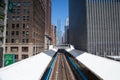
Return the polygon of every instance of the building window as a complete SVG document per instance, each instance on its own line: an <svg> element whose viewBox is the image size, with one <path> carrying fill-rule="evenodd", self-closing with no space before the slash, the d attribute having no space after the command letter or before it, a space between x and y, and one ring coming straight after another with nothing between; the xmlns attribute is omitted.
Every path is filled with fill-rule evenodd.
<svg viewBox="0 0 120 80"><path fill-rule="evenodd" d="M23 16L23 21L29 21L29 16Z"/></svg>
<svg viewBox="0 0 120 80"><path fill-rule="evenodd" d="M16 53L15 55L15 59L18 59L18 55Z"/></svg>
<svg viewBox="0 0 120 80"><path fill-rule="evenodd" d="M26 31L26 35L29 35L29 31Z"/></svg>
<svg viewBox="0 0 120 80"><path fill-rule="evenodd" d="M13 2L13 4L12 2L13 6L18 6L18 7L22 4L19 2Z"/></svg>
<svg viewBox="0 0 120 80"><path fill-rule="evenodd" d="M11 35L14 36L14 31L13 32L12 30Z"/></svg>
<svg viewBox="0 0 120 80"><path fill-rule="evenodd" d="M15 27L15 24L12 24L12 29L16 28Z"/></svg>
<svg viewBox="0 0 120 80"><path fill-rule="evenodd" d="M16 35L19 35L19 31L16 31Z"/></svg>
<svg viewBox="0 0 120 80"><path fill-rule="evenodd" d="M22 39L22 43L28 43L29 41L29 39Z"/></svg>
<svg viewBox="0 0 120 80"><path fill-rule="evenodd" d="M8 48L6 47L5 47L5 48L6 53Z"/></svg>
<svg viewBox="0 0 120 80"><path fill-rule="evenodd" d="M16 53L15 55L15 59L18 59L18 55Z"/></svg>
<svg viewBox="0 0 120 80"><path fill-rule="evenodd" d="M29 9L24 9L24 14L29 14L30 13Z"/></svg>
<svg viewBox="0 0 120 80"><path fill-rule="evenodd" d="M8 28L8 23L6 27Z"/></svg>
<svg viewBox="0 0 120 80"><path fill-rule="evenodd" d="M30 2L23 2L23 6L30 6Z"/></svg>
<svg viewBox="0 0 120 80"><path fill-rule="evenodd" d="M19 24L16 24L16 28L19 28Z"/></svg>
<svg viewBox="0 0 120 80"><path fill-rule="evenodd" d="M23 24L23 29L25 29L25 24Z"/></svg>
<svg viewBox="0 0 120 80"><path fill-rule="evenodd" d="M17 9L17 14L20 14L20 9Z"/></svg>
<svg viewBox="0 0 120 80"><path fill-rule="evenodd" d="M28 52L28 47L22 47L22 52Z"/></svg>
<svg viewBox="0 0 120 80"><path fill-rule="evenodd" d="M15 21L15 16L12 16L12 20Z"/></svg>
<svg viewBox="0 0 120 80"><path fill-rule="evenodd" d="M3 39L1 37L0 39L0 44L2 44L3 43Z"/></svg>
<svg viewBox="0 0 120 80"><path fill-rule="evenodd" d="M15 6L18 4L15 2L12 3L14 7Z"/></svg>
<svg viewBox="0 0 120 80"><path fill-rule="evenodd" d="M18 60L18 56L19 55L15 54L15 62L19 61Z"/></svg>
<svg viewBox="0 0 120 80"><path fill-rule="evenodd" d="M22 4L19 2L18 1L16 6L20 6Z"/></svg>
<svg viewBox="0 0 120 80"><path fill-rule="evenodd" d="M30 42L28 41L30 40L26 39L26 43Z"/></svg>
<svg viewBox="0 0 120 80"><path fill-rule="evenodd" d="M8 35L8 31L6 31L6 35Z"/></svg>
<svg viewBox="0 0 120 80"><path fill-rule="evenodd" d="M32 38L35 38L35 32L32 33Z"/></svg>
<svg viewBox="0 0 120 80"><path fill-rule="evenodd" d="M18 20L19 22L20 19L19 15L18 17L17 15L16 20Z"/></svg>
<svg viewBox="0 0 120 80"><path fill-rule="evenodd" d="M15 27L18 29L19 29L19 24Z"/></svg>
<svg viewBox="0 0 120 80"><path fill-rule="evenodd" d="M6 43L8 43L8 39L6 39Z"/></svg>
<svg viewBox="0 0 120 80"><path fill-rule="evenodd" d="M24 15L23 17L23 21L25 21L26 20Z"/></svg>
<svg viewBox="0 0 120 80"><path fill-rule="evenodd" d="M24 34L22 35L25 35L25 31L21 32Z"/></svg>
<svg viewBox="0 0 120 80"><path fill-rule="evenodd" d="M23 29L28 28L29 28L29 23L25 24L23 24Z"/></svg>
<svg viewBox="0 0 120 80"><path fill-rule="evenodd" d="M25 41L26 40L22 39L22 43L25 43Z"/></svg>
<svg viewBox="0 0 120 80"><path fill-rule="evenodd" d="M26 12L28 15L30 12L30 10L28 8Z"/></svg>
<svg viewBox="0 0 120 80"><path fill-rule="evenodd" d="M29 23L27 23L26 26L26 28L29 28Z"/></svg>
<svg viewBox="0 0 120 80"><path fill-rule="evenodd" d="M11 52L18 52L18 47L11 47Z"/></svg>
<svg viewBox="0 0 120 80"><path fill-rule="evenodd" d="M27 54L23 54L22 57L22 59L24 59L28 58L28 55Z"/></svg>
<svg viewBox="0 0 120 80"><path fill-rule="evenodd" d="M27 21L29 21L29 16L27 16Z"/></svg>
<svg viewBox="0 0 120 80"><path fill-rule="evenodd" d="M11 43L15 43L15 40L13 39L11 39Z"/></svg>

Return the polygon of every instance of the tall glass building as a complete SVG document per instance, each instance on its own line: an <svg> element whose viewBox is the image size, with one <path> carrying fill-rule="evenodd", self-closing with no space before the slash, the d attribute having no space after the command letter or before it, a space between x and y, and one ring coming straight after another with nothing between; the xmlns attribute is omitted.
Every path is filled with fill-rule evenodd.
<svg viewBox="0 0 120 80"><path fill-rule="evenodd" d="M120 0L69 0L69 9L70 27L70 43L74 45L77 49L89 52L95 54L103 56L110 55L120 55Z"/></svg>

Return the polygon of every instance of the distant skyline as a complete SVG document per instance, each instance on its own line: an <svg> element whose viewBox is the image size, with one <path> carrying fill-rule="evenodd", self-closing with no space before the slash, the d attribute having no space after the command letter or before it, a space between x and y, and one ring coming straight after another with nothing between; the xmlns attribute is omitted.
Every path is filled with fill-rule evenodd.
<svg viewBox="0 0 120 80"><path fill-rule="evenodd" d="M67 17L68 19L68 0L51 0L52 2L52 18L51 16L52 20L52 24L57 26L58 29L58 26L58 20L60 20L61 24L61 28L59 28L60 29L62 30L62 34L63 33L66 20Z"/></svg>

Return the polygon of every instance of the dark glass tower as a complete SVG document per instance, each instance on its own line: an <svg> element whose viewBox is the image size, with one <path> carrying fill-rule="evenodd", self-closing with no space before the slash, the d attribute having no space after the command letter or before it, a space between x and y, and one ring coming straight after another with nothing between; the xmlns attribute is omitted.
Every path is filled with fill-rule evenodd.
<svg viewBox="0 0 120 80"><path fill-rule="evenodd" d="M70 43L74 45L77 49L89 52L95 54L103 56L108 55L119 55L120 53L120 0L69 0L69 9L70 27Z"/></svg>

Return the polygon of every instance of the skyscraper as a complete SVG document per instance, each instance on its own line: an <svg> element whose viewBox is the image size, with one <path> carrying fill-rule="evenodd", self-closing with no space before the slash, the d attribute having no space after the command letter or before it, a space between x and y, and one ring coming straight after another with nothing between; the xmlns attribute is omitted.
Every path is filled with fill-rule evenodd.
<svg viewBox="0 0 120 80"><path fill-rule="evenodd" d="M12 3L14 7L13 6L13 11L10 13L8 13L8 24L6 34L7 37L6 42L6 53L13 54L15 54L15 57L16 61L19 60L23 59L38 53L44 50L45 46L45 32L46 27L45 27L48 23L46 15L51 14L49 13L46 14L46 10L48 6L48 0L11 0ZM48 25L47 27L49 27ZM50 7L50 4L49 5Z"/></svg>
<svg viewBox="0 0 120 80"><path fill-rule="evenodd" d="M50 32L52 40L52 44L55 45L57 44L57 36L56 32L57 34L56 30L56 26L52 25L51 26L51 34Z"/></svg>
<svg viewBox="0 0 120 80"><path fill-rule="evenodd" d="M52 44L52 38L50 34L51 34L51 0L45 0L45 6L46 4L45 11L45 16L46 14L45 19L45 38L44 36L45 40L44 38L45 42L45 50L46 50L50 47L48 46Z"/></svg>
<svg viewBox="0 0 120 80"><path fill-rule="evenodd" d="M69 18L66 19L65 30L65 44L69 44Z"/></svg>
<svg viewBox="0 0 120 80"><path fill-rule="evenodd" d="M120 23L119 25L120 19L120 0L70 0L69 3L69 8L70 28L70 43L74 45L77 49L89 52L95 54L103 56L110 55L120 55Z"/></svg>
<svg viewBox="0 0 120 80"><path fill-rule="evenodd" d="M59 18L57 21L57 30L58 42L59 45L62 44L62 37L61 24L61 20Z"/></svg>

